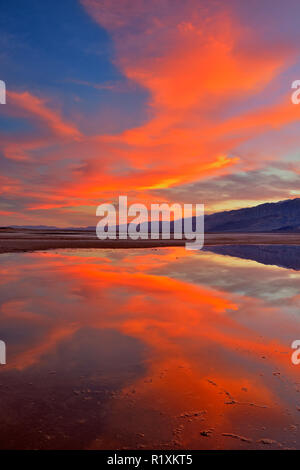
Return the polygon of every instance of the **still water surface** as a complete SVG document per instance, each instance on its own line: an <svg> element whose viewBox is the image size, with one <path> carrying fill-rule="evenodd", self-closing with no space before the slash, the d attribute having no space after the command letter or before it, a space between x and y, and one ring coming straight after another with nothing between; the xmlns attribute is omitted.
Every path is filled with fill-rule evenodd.
<svg viewBox="0 0 300 470"><path fill-rule="evenodd" d="M234 256L218 247L219 253L205 251L193 252L180 248L121 250L65 250L18 254L2 254L0 268L0 338L7 344L7 365L0 365L0 447L6 449L160 449L209 449L300 448L300 367L291 363L291 341L300 338L300 292L299 249L287 255L284 247L276 247L275 252L255 250L255 262L245 247L235 248ZM289 259L283 268L285 257Z"/></svg>

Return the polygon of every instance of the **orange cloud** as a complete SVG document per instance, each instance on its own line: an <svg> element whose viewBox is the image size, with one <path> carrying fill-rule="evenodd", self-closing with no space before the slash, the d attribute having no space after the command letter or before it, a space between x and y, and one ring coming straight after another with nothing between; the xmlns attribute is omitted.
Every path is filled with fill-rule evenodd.
<svg viewBox="0 0 300 470"><path fill-rule="evenodd" d="M238 129L233 128L235 119L222 120L217 110L230 100L234 103L259 93L286 67L290 64L294 51L280 45L261 44L257 50L257 33L240 24L230 11L224 7L210 8L192 0L179 4L172 2L119 1L116 5L105 0L82 0L83 5L94 19L111 33L115 43L117 64L128 79L133 80L149 92L149 119L146 124L114 136L102 136L99 140L117 148L126 145L127 153L126 157L133 166L148 171L148 183L139 185L139 189L163 188L202 178L212 173L220 173L240 161L237 157L231 159L228 155L236 145L250 137L242 131L249 126L251 118L245 113L237 118ZM266 126L269 116L268 112L259 114L255 133ZM295 119L295 110L291 110L281 123ZM282 111L274 109L274 117ZM124 152L118 151L121 159Z"/></svg>
<svg viewBox="0 0 300 470"><path fill-rule="evenodd" d="M79 139L81 134L75 126L65 122L58 112L52 110L46 106L46 101L28 92L19 93L10 91L8 93L8 98L14 106L23 110L27 113L29 117L32 116L39 119L56 134L65 137Z"/></svg>

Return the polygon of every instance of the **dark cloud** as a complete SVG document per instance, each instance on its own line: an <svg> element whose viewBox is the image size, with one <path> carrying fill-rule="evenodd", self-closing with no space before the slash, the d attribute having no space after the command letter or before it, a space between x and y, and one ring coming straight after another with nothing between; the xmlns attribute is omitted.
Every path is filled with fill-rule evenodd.
<svg viewBox="0 0 300 470"><path fill-rule="evenodd" d="M175 202L197 203L203 203L208 206L235 201L240 201L241 208L243 205L243 201L253 201L254 206L256 201L266 200L264 201L286 199L292 196L300 195L300 181L299 174L289 169L285 169L283 165L266 170L258 170L229 174L224 176L216 177L177 187L153 191L157 197L167 198Z"/></svg>

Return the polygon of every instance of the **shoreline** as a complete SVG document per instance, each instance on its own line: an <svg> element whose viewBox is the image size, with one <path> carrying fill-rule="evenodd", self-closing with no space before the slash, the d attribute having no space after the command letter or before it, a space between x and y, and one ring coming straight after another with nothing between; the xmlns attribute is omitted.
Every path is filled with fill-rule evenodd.
<svg viewBox="0 0 300 470"><path fill-rule="evenodd" d="M150 239L146 240L133 240L129 239L125 240L99 240L93 232L69 231L55 231L55 232L40 230L0 229L0 253L30 252L35 251L59 249L124 249L174 247L184 246L189 240L162 239L154 240ZM235 245L296 245L300 246L300 233L225 233L205 234L205 239L204 246Z"/></svg>

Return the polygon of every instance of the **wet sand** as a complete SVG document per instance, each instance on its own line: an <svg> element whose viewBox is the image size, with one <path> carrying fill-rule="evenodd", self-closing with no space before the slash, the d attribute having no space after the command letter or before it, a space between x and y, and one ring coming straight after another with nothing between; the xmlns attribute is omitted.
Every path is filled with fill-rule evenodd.
<svg viewBox="0 0 300 470"><path fill-rule="evenodd" d="M99 240L94 232L76 230L68 231L58 230L20 229L0 229L0 253L33 251L69 248L91 248L108 249L118 248L122 249L127 248L173 247L185 245L186 240L177 240L173 239L163 240L133 240L129 239L125 240ZM273 233L236 233L212 234L205 234L205 246L228 245L300 245L300 233L275 234Z"/></svg>

